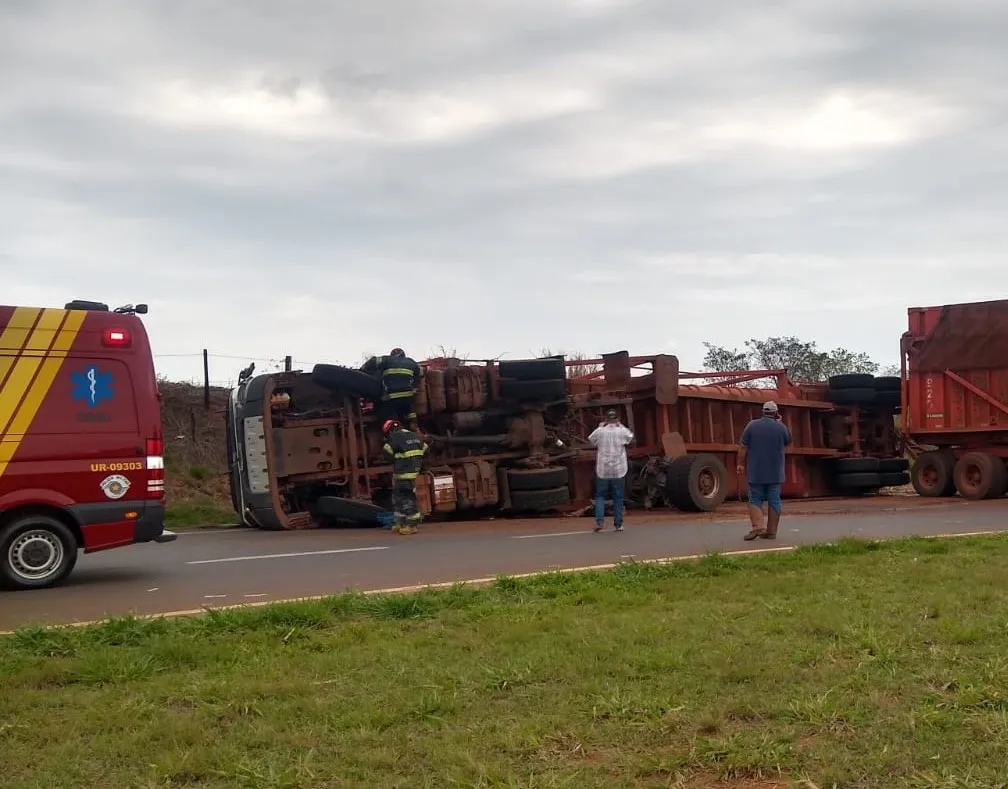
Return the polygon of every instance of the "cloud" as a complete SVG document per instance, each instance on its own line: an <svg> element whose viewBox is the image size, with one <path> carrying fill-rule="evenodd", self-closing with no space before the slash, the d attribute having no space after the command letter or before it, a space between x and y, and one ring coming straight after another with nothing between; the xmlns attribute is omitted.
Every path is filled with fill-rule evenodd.
<svg viewBox="0 0 1008 789"><path fill-rule="evenodd" d="M383 4L249 1L229 3L37 0L2 4L0 21L7 43L0 54L0 258L5 302L58 304L75 297L151 304L147 323L163 374L188 378L200 375L202 347L223 358L212 361L213 378L232 379L245 357L351 362L398 344L420 357L445 344L477 357L522 356L547 347L596 353L625 348L638 353L675 350L686 369L700 365L703 340L738 346L746 338L788 333L895 361L908 306L1008 296L1002 257L1008 237L1008 146L1007 55L998 36L1008 23L1008 10L995 4L785 0L765 7L737 1L688 6L653 0L486 0L389 0Z"/></svg>

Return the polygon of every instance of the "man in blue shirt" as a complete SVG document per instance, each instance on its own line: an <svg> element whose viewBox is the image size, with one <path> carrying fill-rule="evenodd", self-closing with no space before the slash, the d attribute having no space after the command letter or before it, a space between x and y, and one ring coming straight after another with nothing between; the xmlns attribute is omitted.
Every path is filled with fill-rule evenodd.
<svg viewBox="0 0 1008 789"><path fill-rule="evenodd" d="M782 506L781 488L785 478L785 447L791 444L792 436L787 426L781 421L778 406L771 400L763 405L762 418L750 421L741 434L737 465L739 483L745 474L748 483L749 511L751 529L743 539L750 541L757 538L776 539ZM768 506L766 527L763 522L763 505L765 501Z"/></svg>

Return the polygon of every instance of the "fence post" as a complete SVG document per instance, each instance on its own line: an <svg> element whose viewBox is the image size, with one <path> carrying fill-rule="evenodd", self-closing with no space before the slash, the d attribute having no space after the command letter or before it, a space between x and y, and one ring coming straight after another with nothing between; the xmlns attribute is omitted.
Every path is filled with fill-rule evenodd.
<svg viewBox="0 0 1008 789"><path fill-rule="evenodd" d="M288 373L292 371L292 356L288 355L284 359L284 370Z"/></svg>
<svg viewBox="0 0 1008 789"><path fill-rule="evenodd" d="M210 387L208 355L208 350L204 348L203 351L204 387L204 402L205 410L209 411L210 407Z"/></svg>

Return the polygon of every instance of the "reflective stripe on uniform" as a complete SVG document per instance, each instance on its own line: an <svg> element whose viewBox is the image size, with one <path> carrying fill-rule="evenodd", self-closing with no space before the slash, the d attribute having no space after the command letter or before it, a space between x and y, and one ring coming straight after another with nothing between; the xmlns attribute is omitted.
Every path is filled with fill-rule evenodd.
<svg viewBox="0 0 1008 789"><path fill-rule="evenodd" d="M413 397L415 394L415 390L410 390L399 392L391 392L386 394L386 399L400 399L408 397Z"/></svg>
<svg viewBox="0 0 1008 789"><path fill-rule="evenodd" d="M415 480L419 476L419 472L407 472L403 473L397 473L393 474L393 480Z"/></svg>
<svg viewBox="0 0 1008 789"><path fill-rule="evenodd" d="M414 376L414 371L408 368L388 368L383 372L383 376L394 375L408 375L412 377Z"/></svg>
<svg viewBox="0 0 1008 789"><path fill-rule="evenodd" d="M394 457L398 459L401 458L406 458L421 457L425 454L423 449L417 449L415 450L407 450L403 452L399 453L395 453Z"/></svg>

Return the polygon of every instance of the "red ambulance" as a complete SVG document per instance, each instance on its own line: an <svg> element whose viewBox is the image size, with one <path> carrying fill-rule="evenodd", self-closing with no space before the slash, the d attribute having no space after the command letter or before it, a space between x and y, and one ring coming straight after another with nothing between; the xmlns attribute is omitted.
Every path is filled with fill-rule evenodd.
<svg viewBox="0 0 1008 789"><path fill-rule="evenodd" d="M60 309L0 305L0 588L31 589L53 586L65 580L73 570L80 551L87 553L143 542L169 542L177 536L165 529L163 439L160 405L152 354L146 331L138 315L147 314L146 304L112 309L98 302L72 301Z"/></svg>

